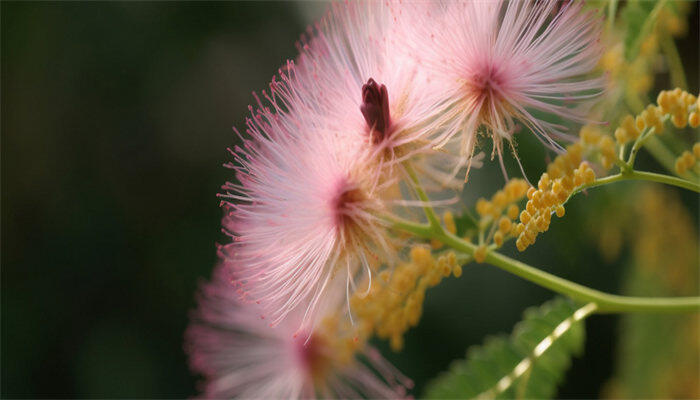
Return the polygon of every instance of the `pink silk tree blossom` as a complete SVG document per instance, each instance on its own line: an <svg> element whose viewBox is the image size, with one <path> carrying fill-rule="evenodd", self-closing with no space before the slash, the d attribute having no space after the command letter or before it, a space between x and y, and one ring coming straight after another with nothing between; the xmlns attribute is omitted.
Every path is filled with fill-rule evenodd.
<svg viewBox="0 0 700 400"><path fill-rule="evenodd" d="M307 111L306 116L329 130L348 137L352 141L361 142L361 150L369 154L369 159L378 164L377 168L385 170L384 174L390 176L401 162L411 158L415 163L417 155L434 154L433 148L444 138L439 134L439 113L444 98L432 88L428 74L410 54L401 36L401 22L413 9L397 2L377 1L356 1L340 4L334 3L326 16L311 28L299 43L300 55L296 68L299 82L295 100L288 103L305 103ZM442 157L458 158L443 153Z"/></svg>
<svg viewBox="0 0 700 400"><path fill-rule="evenodd" d="M346 277L346 294L355 289L353 282L371 274L380 260L390 264L392 250L378 214L385 211L394 199L399 178L397 165L412 155L431 149L430 137L436 126L432 102L426 91L427 79L395 41L397 17L403 10L385 2L364 1L335 5L302 42L300 58L281 69L247 122L247 136L240 135L243 143L233 149L234 162L229 165L236 173L237 182L227 183L221 196L228 211L223 227L233 240L221 249L221 255L233 265L239 293L247 301L259 302L270 325L276 325L297 308L304 309L303 328L314 325L318 303L323 301L328 282L338 273Z"/></svg>
<svg viewBox="0 0 700 400"><path fill-rule="evenodd" d="M499 1L477 0L473 1L449 1L439 4L409 3L413 12L404 22L405 37L413 55L429 73L432 90L444 97L450 107L442 110L447 134L442 138L449 138L461 132L461 150L467 154L474 152L478 128L482 128L494 141L494 154L498 154L502 165L503 140L510 143L518 121L537 135L540 140L552 149L560 148L554 139L567 139L564 126L551 121L552 117L579 123L588 122L585 115L592 98L600 94L604 84L603 78L589 76L598 61L601 49L599 44L600 20L593 12L584 11L582 1L534 0Z"/></svg>
<svg viewBox="0 0 700 400"><path fill-rule="evenodd" d="M259 305L242 303L232 287L227 270L220 267L215 270L212 280L202 285L198 298L198 308L191 315L191 323L185 334L185 348L189 355L192 370L204 376L201 397L208 398L291 399L320 397L325 398L394 398L405 397L407 388L412 386L411 381L404 377L373 348L367 347L348 359L341 359L341 353L334 347L334 338L317 332L310 336L304 335L294 336L299 324L299 314L293 315L276 328L271 328L260 316ZM326 315L342 311L342 296L326 303L323 308Z"/></svg>
<svg viewBox="0 0 700 400"><path fill-rule="evenodd" d="M222 247L220 253L227 264L231 265L239 295L245 300L259 303L270 325L278 325L290 312L302 309L302 331L314 324L319 303L323 301L327 286L335 275L346 277L348 293L356 278L371 272L378 258L390 252L383 224L377 216L385 207L376 195L389 183L380 181L381 172L370 163L359 149L360 143L309 119L302 103L281 103L280 91L285 89L286 100L290 100L297 81L295 67L291 65L282 73L284 84L274 81L269 94L264 93L272 109L260 103L247 122L247 136L239 135L243 145L233 148L234 161L228 165L236 172L237 181L224 184L223 203L227 210L223 223L225 231L232 237L232 242Z"/></svg>

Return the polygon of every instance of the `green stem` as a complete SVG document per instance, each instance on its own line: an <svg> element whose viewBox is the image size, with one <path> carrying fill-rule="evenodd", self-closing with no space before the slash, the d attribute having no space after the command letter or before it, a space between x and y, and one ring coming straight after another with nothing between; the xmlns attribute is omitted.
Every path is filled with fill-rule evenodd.
<svg viewBox="0 0 700 400"><path fill-rule="evenodd" d="M640 180L649 181L666 184L679 187L696 192L700 192L700 183L689 181L688 180L672 176L642 171L630 170L630 171L617 174L598 179L591 183L583 185L572 193L572 195L586 189L626 180Z"/></svg>
<svg viewBox="0 0 700 400"><path fill-rule="evenodd" d="M635 141L632 147L627 163L630 168L633 168L636 158L638 152L644 145L655 133L656 128L652 127L651 129L647 130L646 129L641 132L639 137ZM666 117L662 118L662 124L668 118Z"/></svg>
<svg viewBox="0 0 700 400"><path fill-rule="evenodd" d="M621 173L613 175L597 179L589 184L585 184L573 191L570 197L584 190L585 189L592 188L609 184L625 180L625 176Z"/></svg>
<svg viewBox="0 0 700 400"><path fill-rule="evenodd" d="M632 46L630 61L636 58L642 43L650 34L659 14L661 10L666 4L668 0L659 0L650 13L647 18L644 22L640 31L637 37Z"/></svg>
<svg viewBox="0 0 700 400"><path fill-rule="evenodd" d="M407 232L412 234L417 237L425 239L431 239L433 236L433 231L430 226L430 225L418 223L400 218L393 215L382 215L379 217L392 227L401 231Z"/></svg>
<svg viewBox="0 0 700 400"><path fill-rule="evenodd" d="M567 280L540 270L495 252L491 252L487 256L485 261L509 272L554 291L583 302L594 302L598 307L598 312L604 313L627 312L675 312L700 311L700 297L657 298L635 297L621 296L602 292Z"/></svg>
<svg viewBox="0 0 700 400"><path fill-rule="evenodd" d="M575 283L535 268L496 252L490 251L484 261L504 270L541 286L579 301L596 303L600 313L641 312L695 312L700 311L700 297L654 298L620 296L606 293ZM412 233L419 237L436 239L456 250L469 255L473 255L476 249L475 245L443 230L436 232L431 230L429 226L399 219L394 217L385 217L387 221L394 222L394 227L400 230Z"/></svg>
<svg viewBox="0 0 700 400"><path fill-rule="evenodd" d="M428 219L430 226L433 230L441 229L439 219L434 210L430 204L430 200L420 184L420 182L415 171L411 165L406 161L403 165L407 173L420 200L424 203L423 208L425 214Z"/></svg>
<svg viewBox="0 0 700 400"><path fill-rule="evenodd" d="M595 303L600 313L629 312L687 312L700 311L700 297L654 298L621 296L598 291L543 271L498 253L489 248L484 261L541 286L579 301ZM406 171L412 181L419 199L425 203L423 208L430 224L420 224L391 215L382 215L382 219L395 229L407 232L424 239L436 239L449 247L472 257L478 247L442 229L437 216L429 203L429 198L420 185L416 173L409 164L405 164ZM700 184L671 176L648 172L636 171L629 168L618 174L598 179L577 189L572 195L582 190L625 180L644 180L677 186L700 193Z"/></svg>
<svg viewBox="0 0 700 400"><path fill-rule="evenodd" d="M679 187L696 192L700 193L700 183L672 176L648 172L638 171L633 171L625 176L629 179L650 181L662 183Z"/></svg>
<svg viewBox="0 0 700 400"><path fill-rule="evenodd" d="M661 34L661 45L668 61L669 69L672 85L682 89L687 89L687 82L681 59L673 39L669 34Z"/></svg>
<svg viewBox="0 0 700 400"><path fill-rule="evenodd" d="M637 139L634 143L627 162L628 168L621 168L623 171L628 170L632 170L638 153L641 148L644 147L670 172L679 176L675 170L675 154L665 146L656 136L656 130L654 126L649 129L644 131ZM666 115L661 118L661 122L664 123L670 118L670 115ZM689 172L689 176L694 179L697 179L697 175Z"/></svg>
<svg viewBox="0 0 700 400"><path fill-rule="evenodd" d="M612 34L612 30L613 30L616 13L618 2L618 0L609 0L608 6L607 17L607 29L609 34Z"/></svg>

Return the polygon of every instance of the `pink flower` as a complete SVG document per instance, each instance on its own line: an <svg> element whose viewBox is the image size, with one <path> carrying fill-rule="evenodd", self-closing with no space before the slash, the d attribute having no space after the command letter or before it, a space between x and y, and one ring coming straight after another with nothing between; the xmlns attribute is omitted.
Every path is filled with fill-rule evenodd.
<svg viewBox="0 0 700 400"><path fill-rule="evenodd" d="M554 139L565 139L564 127L557 123L555 118L577 122L586 122L585 113L590 99L600 93L604 83L602 79L587 77L598 62L600 51L599 43L600 21L592 12L584 12L582 1L535 0L491 1L476 1L413 5L412 18L406 19L404 29L413 54L428 71L431 77L431 90L443 95L449 106L443 110L447 137L463 132L461 148L467 154L473 153L478 128L482 126L494 141L494 151L502 161L503 139L510 143L518 121L535 133L542 142L553 148L559 148ZM549 115L546 119L533 113Z"/></svg>
<svg viewBox="0 0 700 400"><path fill-rule="evenodd" d="M202 285L198 300L198 308L192 315L192 321L185 335L185 348L189 355L192 370L204 376L203 397L210 398L290 399L315 397L376 398L395 398L405 396L405 388L411 386L411 381L404 377L374 349L369 347L346 359L341 358L342 343L337 335L324 335L320 330L309 336L292 336L299 324L292 318L271 329L259 316L258 305L241 303L231 286L225 269L216 268L212 281ZM337 311L333 307L343 302L335 300L324 307L329 315ZM373 371L378 371L382 376L376 375Z"/></svg>
<svg viewBox="0 0 700 400"><path fill-rule="evenodd" d="M276 325L297 307L305 310L303 324L305 328L314 324L318 304L323 301L327 284L334 274L346 275L348 295L356 280L371 274L379 253L382 262L391 263L390 251L383 225L376 216L391 204L404 204L392 197L400 175L399 162L431 149L437 121L426 77L396 40L397 16L403 11L390 4L374 0L332 5L332 11L310 31L312 36L302 44L298 63L290 62L272 82L269 93L262 92L268 106L258 101L259 108L247 122L248 138L241 138L244 144L234 149L235 162L229 166L236 171L238 183L226 183L223 196L230 211L224 221L225 229L235 240L220 251L224 258L233 262L240 294L248 300L259 302L271 324Z"/></svg>
<svg viewBox="0 0 700 400"><path fill-rule="evenodd" d="M309 31L309 38L302 38L297 69L298 86L296 95L306 106L308 117L329 131L346 136L352 141L360 144L361 150L368 153L370 159L391 170L398 163L420 153L426 153L439 141L440 136L435 134L438 128L435 111L439 98L431 89L428 77L412 57L399 36L400 21L407 10L397 3L382 1L354 1L341 4L333 3L329 13Z"/></svg>
<svg viewBox="0 0 700 400"><path fill-rule="evenodd" d="M310 118L304 101L293 92L299 87L295 68L291 66L281 74L285 83L273 82L270 95L265 94L273 111L259 103L259 108L247 122L248 137L241 137L243 144L232 151L235 161L228 166L235 170L238 183L230 182L224 185L223 203L229 212L224 219L224 229L233 239L232 243L222 247L220 253L232 267L239 293L243 298L260 303L271 325L279 324L291 311L302 309L303 330L314 324L318 306L322 302L332 277L340 273L347 279L347 293L362 274L370 274L378 253L389 254L383 224L377 216L385 206L376 196L390 181L379 182L382 171L369 164L359 149L360 143L316 120Z"/></svg>

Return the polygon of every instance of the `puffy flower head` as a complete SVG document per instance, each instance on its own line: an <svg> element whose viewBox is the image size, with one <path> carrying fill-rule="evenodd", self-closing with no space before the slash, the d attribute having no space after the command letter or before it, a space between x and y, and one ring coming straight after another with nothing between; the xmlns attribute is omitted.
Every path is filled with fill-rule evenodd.
<svg viewBox="0 0 700 400"><path fill-rule="evenodd" d="M297 68L299 98L307 105L307 117L335 132L361 144L361 149L369 155L369 159L390 167L412 155L431 149L437 142L434 136L436 127L435 109L438 98L430 89L428 77L410 55L400 37L399 25L404 12L411 11L391 2L379 1L359 1L331 5L331 10L300 42L300 55Z"/></svg>
<svg viewBox="0 0 700 400"><path fill-rule="evenodd" d="M405 387L412 384L397 371L372 348L359 348L352 339L319 329L310 336L292 336L299 324L292 318L273 328L259 318L260 311L258 305L242 303L231 286L226 270L217 268L211 281L202 286L198 299L198 308L192 315L192 321L185 335L185 347L190 357L191 368L204 377L202 396L208 398L288 399L321 397L374 398L395 398L405 396ZM333 306L338 306L340 302L335 300L325 309L330 316L334 311Z"/></svg>
<svg viewBox="0 0 700 400"><path fill-rule="evenodd" d="M315 121L308 119L303 104L298 102L281 106L277 101L280 90L293 90L295 86L274 83L268 99L275 112L262 105L247 122L248 137L241 137L243 144L232 151L235 161L228 166L235 170L238 182L227 183L221 196L228 211L223 225L234 241L220 249L224 259L232 266L239 293L244 299L260 303L269 324L276 325L293 310L303 309L305 327L314 323L317 308L332 277L338 273L346 274L349 287L357 276L369 272L377 251L382 252L387 248L382 225L376 215L384 208L377 195L383 188L378 182L381 172L366 163L358 149L359 144ZM294 82L294 68L290 67L285 78L287 82Z"/></svg>
<svg viewBox="0 0 700 400"><path fill-rule="evenodd" d="M235 241L221 249L225 258L233 261L240 294L249 300L260 302L270 323L275 325L296 307L305 309L304 325L313 324L317 306L331 277L340 272L348 277L347 291L361 275L370 275L378 253L389 254L383 227L375 215L384 210L399 177L397 164L410 156L432 147L431 137L436 123L425 76L396 40L397 15L401 10L388 3L372 1L333 4L329 12L301 43L299 60L288 63L271 85L269 94L265 94L268 106L260 104L247 123L248 137L242 139L245 144L233 150L238 182L227 183L223 196L230 211L223 223Z"/></svg>
<svg viewBox="0 0 700 400"><path fill-rule="evenodd" d="M431 6L424 7L423 12L441 20L439 29L432 25L426 26L407 20L414 55L430 71L433 90L449 99L450 107L445 110L446 126L450 136L462 130L462 150L469 154L474 150L476 132L480 126L493 138L495 152L501 156L504 138L510 142L518 121L535 133L542 142L553 148L559 148L554 139L565 139L564 127L552 121L552 117L583 123L588 100L598 94L603 86L603 79L586 77L598 63L600 20L593 14L582 10L582 2L551 0L536 1L532 0L494 1L482 0L465 2L448 2L437 7Z"/></svg>

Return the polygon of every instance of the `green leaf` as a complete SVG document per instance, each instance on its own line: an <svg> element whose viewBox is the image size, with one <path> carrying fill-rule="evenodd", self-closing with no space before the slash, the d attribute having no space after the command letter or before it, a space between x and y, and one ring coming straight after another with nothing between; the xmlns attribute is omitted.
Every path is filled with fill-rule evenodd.
<svg viewBox="0 0 700 400"><path fill-rule="evenodd" d="M578 309L570 300L557 298L538 307L531 308L525 311L523 320L518 323L509 337L504 335L487 338L482 346L475 346L468 350L466 359L454 362L449 370L430 383L425 397L442 399L451 398L550 398L555 395L557 385L564 377L566 370L569 366L572 355L580 355L584 348L585 332L582 320L594 310L593 303Z"/></svg>

